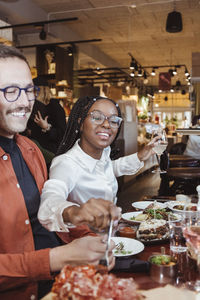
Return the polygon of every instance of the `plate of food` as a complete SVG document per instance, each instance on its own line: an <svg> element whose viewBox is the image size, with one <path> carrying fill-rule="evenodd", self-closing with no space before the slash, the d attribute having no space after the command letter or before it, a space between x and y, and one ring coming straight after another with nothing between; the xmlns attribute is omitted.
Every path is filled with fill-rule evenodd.
<svg viewBox="0 0 200 300"><path fill-rule="evenodd" d="M182 203L172 203L172 204L168 206L172 211L178 214L182 214L189 215L189 216L193 214L197 211L197 204L193 203L185 204L185 205Z"/></svg>
<svg viewBox="0 0 200 300"><path fill-rule="evenodd" d="M113 240L116 246L115 247L113 250L113 252L114 256L118 257L129 256L137 254L143 251L144 249L144 244L141 242L135 239L122 237L112 237L111 239Z"/></svg>
<svg viewBox="0 0 200 300"><path fill-rule="evenodd" d="M168 241L169 237L169 229L167 221L165 220L151 219L153 220L150 220L142 221L139 226L136 235L137 239L142 242L146 244L153 243L157 243L162 241Z"/></svg>
<svg viewBox="0 0 200 300"><path fill-rule="evenodd" d="M113 274L106 272L105 267L99 266L87 265L73 266L69 265L65 265L61 271L56 277L52 287L51 292L40 300L79 299L119 299L123 300L128 299L136 300L143 299L143 297L141 293L138 289L137 285L133 278L121 278L117 277Z"/></svg>
<svg viewBox="0 0 200 300"><path fill-rule="evenodd" d="M166 208L153 209L149 208L146 209L142 211L132 212L122 214L122 219L127 222L131 224L140 224L142 221L154 219L164 220L168 221L168 219L169 213L173 218L174 216L174 221L176 221L180 219L180 215L174 213L170 210Z"/></svg>
<svg viewBox="0 0 200 300"><path fill-rule="evenodd" d="M139 210L143 210L147 208L155 208L153 209L163 208L167 207L166 203L156 202L158 201L136 201L138 202L133 202L132 205L135 209Z"/></svg>
<svg viewBox="0 0 200 300"><path fill-rule="evenodd" d="M142 213L144 212L142 211L135 211L137 212L133 212L123 213L121 217L122 217L123 220L129 223L138 224L142 223L140 222L147 219L147 215Z"/></svg>

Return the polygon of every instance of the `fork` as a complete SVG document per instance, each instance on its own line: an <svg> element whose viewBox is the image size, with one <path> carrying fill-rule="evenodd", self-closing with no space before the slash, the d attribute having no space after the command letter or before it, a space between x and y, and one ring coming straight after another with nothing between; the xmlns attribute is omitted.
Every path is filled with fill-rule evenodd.
<svg viewBox="0 0 200 300"><path fill-rule="evenodd" d="M109 266L109 255L108 255L110 244L111 237L112 233L113 225L113 219L111 219L108 230L108 237L106 243L106 248L104 256L103 256L101 260L100 258L99 264L107 267ZM117 202L117 197L115 197L113 201L114 206Z"/></svg>

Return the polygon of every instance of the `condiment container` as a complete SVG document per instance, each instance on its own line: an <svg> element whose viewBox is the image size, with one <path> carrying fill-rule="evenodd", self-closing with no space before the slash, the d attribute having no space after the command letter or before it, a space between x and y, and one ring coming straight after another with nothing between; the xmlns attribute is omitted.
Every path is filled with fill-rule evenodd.
<svg viewBox="0 0 200 300"><path fill-rule="evenodd" d="M136 229L135 229L131 227L127 226L125 227L121 227L119 230L119 236L123 237L132 238L136 238Z"/></svg>
<svg viewBox="0 0 200 300"><path fill-rule="evenodd" d="M170 255L157 254L155 255L150 256L148 260L150 265L150 277L155 281L162 284L173 283L176 278L177 274L178 268L177 264ZM156 258L154 257L162 257L170 260L170 263L168 264L158 264L154 263L152 259Z"/></svg>

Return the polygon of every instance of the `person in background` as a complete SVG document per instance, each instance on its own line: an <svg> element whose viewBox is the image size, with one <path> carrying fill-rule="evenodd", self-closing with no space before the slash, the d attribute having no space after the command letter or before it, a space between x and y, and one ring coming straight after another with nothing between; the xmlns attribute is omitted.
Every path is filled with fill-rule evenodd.
<svg viewBox="0 0 200 300"><path fill-rule="evenodd" d="M124 175L132 175L139 171L144 165L143 161L147 159L154 153L153 149L155 141L160 138L159 136L137 153L114 160L110 159L111 148L119 133L122 120L120 108L112 99L100 97L86 97L80 98L74 105L71 112L64 137L58 151L58 155L53 160L50 169L49 180L46 182L42 191L40 208L38 214L39 221L47 228L52 231L65 232L69 232L69 227L67 222L74 213L92 197L102 198L112 202L115 198L118 190L118 185L116 177Z"/></svg>
<svg viewBox="0 0 200 300"><path fill-rule="evenodd" d="M64 134L66 126L66 121L65 112L63 108L60 104L58 99L52 98L52 96L48 83L42 76L37 76L39 77L33 79L34 85L39 86L39 92L36 99L31 116L28 122L27 127L28 132L31 138L37 140L42 147L47 150L55 154Z"/></svg>
<svg viewBox="0 0 200 300"><path fill-rule="evenodd" d="M33 84L30 69L27 60L18 49L0 44L0 175L0 245L0 299L10 300L15 299L39 299L50 291L53 277L65 264L97 264L106 251L105 237L99 236L87 236L76 240L65 246L55 233L47 231L38 221L37 214L40 202L40 194L47 176L47 171L44 159L38 147L28 138L18 133L24 131L32 110L37 92L37 88ZM119 219L120 209L106 201L102 199L93 199L78 210L74 216L76 224L78 218L98 228L104 227L111 219ZM110 269L114 264L112 250L114 246L112 242L109 253ZM72 215L69 222L74 222Z"/></svg>
<svg viewBox="0 0 200 300"><path fill-rule="evenodd" d="M200 160L200 135L189 135L186 143L186 147L184 153L182 154L187 155L193 157L199 160ZM196 128L200 127L200 115L195 115L192 121L192 122L193 127L197 127Z"/></svg>

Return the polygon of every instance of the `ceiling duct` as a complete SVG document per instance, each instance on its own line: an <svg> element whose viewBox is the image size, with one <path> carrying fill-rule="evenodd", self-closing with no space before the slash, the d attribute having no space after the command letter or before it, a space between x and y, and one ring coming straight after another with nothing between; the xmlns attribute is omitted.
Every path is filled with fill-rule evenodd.
<svg viewBox="0 0 200 300"><path fill-rule="evenodd" d="M176 33L182 31L182 16L180 12L174 11L170 13L169 13L167 17L166 26L166 31L170 33Z"/></svg>

